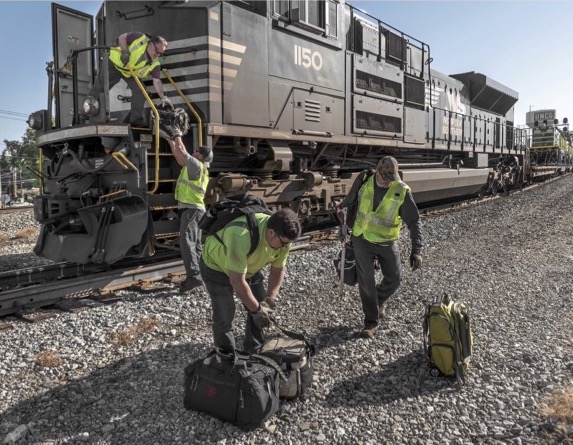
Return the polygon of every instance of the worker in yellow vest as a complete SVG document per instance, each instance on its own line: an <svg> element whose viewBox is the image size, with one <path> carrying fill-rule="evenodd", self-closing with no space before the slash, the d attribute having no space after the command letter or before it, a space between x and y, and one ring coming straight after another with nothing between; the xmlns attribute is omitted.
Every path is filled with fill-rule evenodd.
<svg viewBox="0 0 573 445"><path fill-rule="evenodd" d="M356 262L359 290L364 316L364 326L358 336L371 339L376 333L380 319L385 317L387 301L399 287L402 277L402 272L398 242L403 222L408 227L411 241L410 265L413 271L419 268L422 263L421 251L422 245L421 226L419 212L408 185L402 181L398 173L398 162L392 156L385 156L378 162L375 173L368 175L365 171L358 176L349 193L338 208L347 208L356 215L352 228L352 242ZM378 260L383 276L381 283L376 284L375 269L375 260ZM349 228L342 226L343 231Z"/></svg>
<svg viewBox="0 0 573 445"><path fill-rule="evenodd" d="M180 293L186 293L204 284L200 274L199 263L202 254L201 233L198 224L205 213L204 199L209 180L208 168L213 159L213 153L211 148L207 146L201 146L191 154L188 153L182 140L180 129L176 129L163 127L161 135L168 139L173 154L178 164L182 167L176 184L175 197L178 202L180 223L180 249L186 272L186 279L180 284Z"/></svg>
<svg viewBox="0 0 573 445"><path fill-rule="evenodd" d="M154 88L164 106L173 109L170 99L165 95L160 77L161 69L159 59L167 48L168 44L164 37L158 36L151 36L138 32L120 34L118 38L118 45L111 49L109 56L109 85L110 89L122 79L126 82L132 92L130 122L131 126L144 127L148 125L144 112L145 98L129 70L128 65L133 69L139 79L143 80L151 76ZM100 72L88 95L95 97L103 91L103 77Z"/></svg>

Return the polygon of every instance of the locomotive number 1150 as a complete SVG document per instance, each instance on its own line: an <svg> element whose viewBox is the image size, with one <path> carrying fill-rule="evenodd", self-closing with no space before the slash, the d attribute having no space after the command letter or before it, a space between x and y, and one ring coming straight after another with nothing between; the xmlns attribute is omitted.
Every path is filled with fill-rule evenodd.
<svg viewBox="0 0 573 445"><path fill-rule="evenodd" d="M308 69L312 67L314 70L319 71L321 70L323 62L321 54L317 51L314 51L308 48L305 48L299 45L294 45L294 61L295 65L298 65Z"/></svg>

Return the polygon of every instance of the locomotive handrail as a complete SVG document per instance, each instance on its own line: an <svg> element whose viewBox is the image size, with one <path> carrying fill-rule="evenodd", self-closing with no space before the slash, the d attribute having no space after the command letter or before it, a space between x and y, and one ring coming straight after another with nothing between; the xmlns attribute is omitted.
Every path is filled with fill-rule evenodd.
<svg viewBox="0 0 573 445"><path fill-rule="evenodd" d="M130 168L137 173L137 182L138 188L140 185L140 173L138 169L123 153L119 152L113 152L112 156L122 167L126 169Z"/></svg>
<svg viewBox="0 0 573 445"><path fill-rule="evenodd" d="M153 189L146 192L149 194L154 194L158 190L159 186L159 172L160 168L159 153L159 114L157 109L150 98L142 83L137 76L132 67L128 64L127 66L133 78L136 82L141 91L154 114L155 119L154 126L155 133L154 136L155 148L154 146L155 170L154 185Z"/></svg>
<svg viewBox="0 0 573 445"><path fill-rule="evenodd" d="M202 129L202 123L201 119L199 115L183 93L178 87L173 80L169 74L166 68L163 68L162 70L166 76L170 83L178 93L184 101L195 117L197 121L198 125L198 145L200 148L203 144Z"/></svg>

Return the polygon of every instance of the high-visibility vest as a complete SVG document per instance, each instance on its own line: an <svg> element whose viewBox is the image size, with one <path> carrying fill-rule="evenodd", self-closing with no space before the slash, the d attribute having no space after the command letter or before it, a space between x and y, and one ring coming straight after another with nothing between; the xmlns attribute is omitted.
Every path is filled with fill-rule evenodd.
<svg viewBox="0 0 573 445"><path fill-rule="evenodd" d="M139 79L145 79L154 68L160 64L157 58L150 62L148 58L146 52L147 47L150 40L148 36L144 34L140 37L134 40L129 46L130 57L128 63L132 68ZM121 73L124 77L129 78L131 74L128 68L121 61L121 47L113 47L110 52L109 59Z"/></svg>
<svg viewBox="0 0 573 445"><path fill-rule="evenodd" d="M401 181L393 181L388 190L376 209L373 211L373 205L375 185L374 186L375 176L373 174L359 192L358 199L359 204L353 229L353 235L358 236L362 235L367 241L374 243L380 243L398 240L402 224L402 219L399 214L399 209L404 202L407 193L410 189L408 185Z"/></svg>
<svg viewBox="0 0 573 445"><path fill-rule="evenodd" d="M181 170L177 182L175 192L175 198L177 201L198 206L204 207L204 199L209 179L208 170L202 162L200 164L200 173L198 178L194 180L190 180L188 174L188 170L185 165Z"/></svg>

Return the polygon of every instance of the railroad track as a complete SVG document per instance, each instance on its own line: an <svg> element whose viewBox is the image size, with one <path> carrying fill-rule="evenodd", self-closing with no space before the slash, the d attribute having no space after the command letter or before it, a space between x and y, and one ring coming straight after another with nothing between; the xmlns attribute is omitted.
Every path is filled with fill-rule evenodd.
<svg viewBox="0 0 573 445"><path fill-rule="evenodd" d="M116 292L123 289L133 289L143 291L156 289L160 283L177 283L184 278L185 270L180 257L172 252L164 252L146 260L129 260L110 269L93 266L83 266L65 263L22 269L0 273L0 318L12 315L34 322L34 316L28 315L43 308L49 307L61 310L66 310L79 300L87 298L106 301L117 301ZM452 211L461 210L469 206L476 205L502 197L498 195L459 201L453 201L424 207L420 209L423 218L434 217ZM338 228L328 228L323 230L307 233L293 244L292 250L304 249L322 241L337 239ZM545 181L510 193L521 193L549 182Z"/></svg>
<svg viewBox="0 0 573 445"><path fill-rule="evenodd" d="M146 291L154 290L167 283L178 283L185 277L185 268L178 254L167 251L145 260L130 260L110 268L63 263L11 271L0 273L0 318L12 315L28 321L34 321L44 318L41 310L46 308L60 310L73 310L77 301L86 298L109 302L118 299L116 292L123 289ZM307 248L313 243L336 238L337 229L306 234L293 243L292 250L299 250ZM0 324L0 328L6 327L6 323Z"/></svg>
<svg viewBox="0 0 573 445"><path fill-rule="evenodd" d="M4 207L0 208L0 214L5 213L11 213L29 211L33 211L33 206L31 205L24 205L20 206Z"/></svg>

